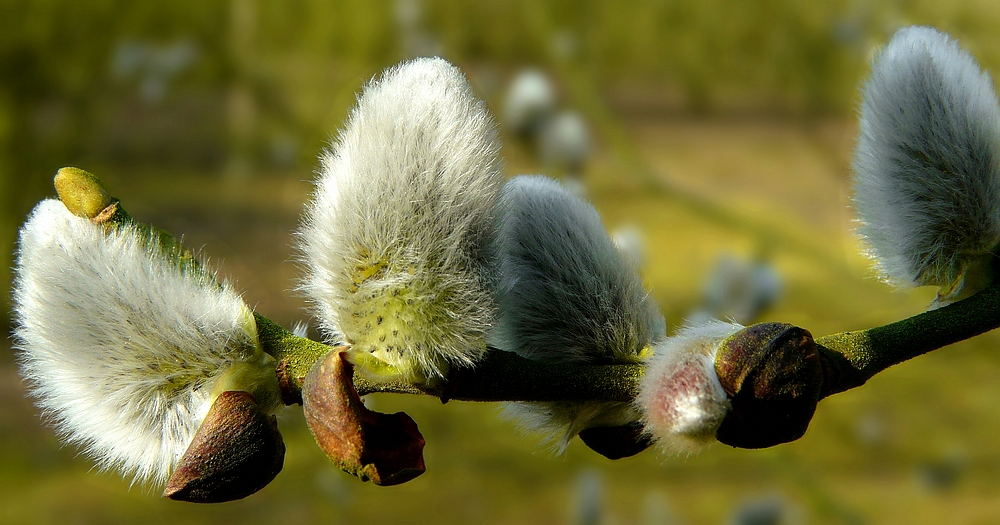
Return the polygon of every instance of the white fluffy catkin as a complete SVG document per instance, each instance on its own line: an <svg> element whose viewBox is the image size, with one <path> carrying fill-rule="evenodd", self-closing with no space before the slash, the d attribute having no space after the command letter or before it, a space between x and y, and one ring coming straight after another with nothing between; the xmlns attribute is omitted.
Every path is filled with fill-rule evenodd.
<svg viewBox="0 0 1000 525"><path fill-rule="evenodd" d="M650 345L665 336L665 323L654 300L648 294L632 260L621 252L605 230L597 212L592 206L569 192L556 181L540 176L520 176L512 179L504 186L501 200L502 218L497 240L500 318L490 340L492 345L534 360L550 362L605 364L641 362ZM640 418L628 403L584 402L522 404L526 426L537 428L556 437L557 445L563 446L580 431L591 426L619 426Z"/></svg>
<svg viewBox="0 0 1000 525"><path fill-rule="evenodd" d="M864 85L860 121L860 134L854 158L855 201L861 224L859 231L883 278L897 285L955 285L968 267L994 250L1000 240L1000 112L990 77L980 69L972 57L946 35L926 26L900 29L874 61L871 76Z"/></svg>
<svg viewBox="0 0 1000 525"><path fill-rule="evenodd" d="M472 365L486 349L485 337L496 317L488 272L489 249L495 230L494 208L501 182L498 137L493 119L482 102L476 98L461 72L441 58L423 58L399 64L365 87L348 122L323 159L317 188L298 233L298 246L306 272L300 287L311 303L327 340L345 340L358 352L367 352L394 368L389 372L416 381L445 375L450 364Z"/></svg>
<svg viewBox="0 0 1000 525"><path fill-rule="evenodd" d="M260 350L253 315L237 293L203 273L181 270L129 227L106 229L71 214L58 200L46 200L37 205L20 232L14 284L15 342L20 370L40 408L66 442L79 446L104 469L113 469L137 481L163 485L185 451L220 389L250 390L265 411L278 408L274 361ZM259 378L260 384L232 384L236 377L240 383Z"/></svg>
<svg viewBox="0 0 1000 525"><path fill-rule="evenodd" d="M715 355L722 341L744 328L740 325L712 319L686 325L677 333L656 346L654 354L648 361L635 404L642 413L646 431L654 438L658 447L668 453L679 454L695 452L714 441L716 432L729 410L729 401L715 370Z"/></svg>

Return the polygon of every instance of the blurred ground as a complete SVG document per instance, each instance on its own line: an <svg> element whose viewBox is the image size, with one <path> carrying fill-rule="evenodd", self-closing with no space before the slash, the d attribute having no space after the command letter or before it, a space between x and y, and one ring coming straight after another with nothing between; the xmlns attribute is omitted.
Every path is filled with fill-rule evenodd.
<svg viewBox="0 0 1000 525"><path fill-rule="evenodd" d="M38 199L53 195L49 178L60 165L77 165L98 174L135 217L181 235L245 292L247 303L286 326L307 316L295 294L290 236L309 191L317 153L348 112L359 86L374 73L408 56L439 52L468 70L472 85L499 111L506 81L523 65L539 66L554 78L563 104L584 114L595 144L582 181L609 229L633 224L645 242L645 276L672 329L699 303L704 279L720 252L768 256L784 282L781 298L761 319L800 324L818 336L886 323L923 311L935 291L894 292L874 279L851 234L849 163L855 132L856 91L872 51L903 23L933 24L957 37L990 70L1000 65L1000 10L992 0L771 2L642 0L594 2L511 0L481 3L441 0L271 2L267 0L72 3L58 0L0 0L0 283L5 287L15 227ZM272 484L244 501L206 506L170 502L110 474L93 472L89 461L60 444L25 397L5 338L0 344L0 523L562 523L581 523L582 499L596 505L599 524L723 524L742 510L778 505L791 517L784 523L1000 523L1000 353L1000 333L991 333L894 367L860 388L823 401L804 439L771 449L750 452L718 445L697 456L667 459L652 451L612 463L575 442L564 456L554 458L492 405L385 396L371 399L378 410L410 412L426 438L427 474L399 487L377 488L336 471L312 442L298 407L285 409L279 423L288 448L284 470ZM542 171L530 149L505 136L508 175Z"/></svg>

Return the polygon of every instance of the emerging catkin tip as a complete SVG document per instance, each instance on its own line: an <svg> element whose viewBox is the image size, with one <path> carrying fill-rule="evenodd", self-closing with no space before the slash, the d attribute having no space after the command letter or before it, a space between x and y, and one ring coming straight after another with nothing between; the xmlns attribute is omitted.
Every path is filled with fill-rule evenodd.
<svg viewBox="0 0 1000 525"><path fill-rule="evenodd" d="M729 400L715 370L715 356L721 344L730 336L742 329L741 325L715 320L708 320L693 324L687 324L676 334L657 346L640 384L636 405L642 412L646 430L654 438L661 449L672 454L695 452L715 441L715 434L730 409Z"/></svg>

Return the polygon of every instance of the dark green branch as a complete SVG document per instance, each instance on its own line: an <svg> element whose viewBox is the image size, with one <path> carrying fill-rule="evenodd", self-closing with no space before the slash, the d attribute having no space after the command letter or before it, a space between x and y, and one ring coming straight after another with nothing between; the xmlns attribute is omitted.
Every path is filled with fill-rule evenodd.
<svg viewBox="0 0 1000 525"><path fill-rule="evenodd" d="M631 402L637 394L637 386L645 368L641 365L585 365L544 363L527 359L510 352L492 350L473 368L454 368L436 395L444 400L453 399L472 401L580 401L591 400Z"/></svg>
<svg viewBox="0 0 1000 525"><path fill-rule="evenodd" d="M816 339L822 357L827 359L828 373L823 390L824 397L863 385L866 381L884 369L937 349L984 333L1000 326L1000 284L995 283L990 287L971 297L936 310L925 312L909 318L886 325L866 330L839 333Z"/></svg>
<svg viewBox="0 0 1000 525"><path fill-rule="evenodd" d="M632 401L644 368L640 365L579 365L543 363L526 359L509 352L491 351L473 368L455 367L449 374L447 380L425 385L414 385L397 381L385 383L372 382L359 372L355 372L354 381L359 394L383 393L423 394L441 398L474 401L540 401L575 400ZM816 340L825 371L822 397L858 387L880 371L928 352L997 328L1000 324L1000 285L994 285L970 298L890 324L866 330L837 333ZM299 403L302 382L314 363L335 348L296 336L259 314L255 314L261 343L264 349L279 361L279 373L287 403Z"/></svg>
<svg viewBox="0 0 1000 525"><path fill-rule="evenodd" d="M415 385L398 381L383 383L370 381L361 372L355 371L354 381L359 394L390 393L431 395L446 401L452 399L472 401L571 401L593 400L627 402L634 399L643 370L642 365L580 365L543 363L522 358L512 353L493 350L472 368L456 367L451 370L446 380ZM821 398L860 386L880 371L928 352L1000 327L1000 285L995 285L963 301L890 324L866 330L840 333L818 338L817 345L824 370ZM336 348L296 336L259 314L255 314L262 348L278 360L278 373L286 403L301 403L301 383L315 362Z"/></svg>
<svg viewBox="0 0 1000 525"><path fill-rule="evenodd" d="M453 399L471 401L571 401L594 400L629 402L636 396L638 381L644 371L642 365L579 365L543 363L526 359L509 352L492 350L472 368L455 367L451 370L446 380L423 385L413 385L401 382L378 383L369 380L356 369L354 376L355 387L360 395L375 393L395 393L431 395L446 401ZM255 313L259 339L264 350L278 360L278 373L285 401L289 404L301 402L301 389L305 376L318 360L336 348L296 336L265 317Z"/></svg>

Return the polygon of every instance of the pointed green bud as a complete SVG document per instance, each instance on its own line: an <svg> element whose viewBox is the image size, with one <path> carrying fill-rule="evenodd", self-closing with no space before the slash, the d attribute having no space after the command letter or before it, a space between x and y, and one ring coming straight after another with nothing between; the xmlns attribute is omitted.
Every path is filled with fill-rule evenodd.
<svg viewBox="0 0 1000 525"><path fill-rule="evenodd" d="M77 216L93 220L115 202L99 179L94 175L84 170L73 167L65 167L58 170L54 178L54 185L60 199L69 211Z"/></svg>

